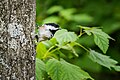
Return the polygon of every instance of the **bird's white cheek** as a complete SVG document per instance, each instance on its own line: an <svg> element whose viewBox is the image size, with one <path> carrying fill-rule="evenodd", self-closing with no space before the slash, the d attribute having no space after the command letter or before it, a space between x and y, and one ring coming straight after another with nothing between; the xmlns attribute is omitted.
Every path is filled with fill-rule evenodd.
<svg viewBox="0 0 120 80"><path fill-rule="evenodd" d="M52 35L50 31L46 31L45 34L46 37L50 38Z"/></svg>
<svg viewBox="0 0 120 80"><path fill-rule="evenodd" d="M43 31L39 31L40 38L41 37L46 37L50 38L52 35L53 34L49 31L41 30Z"/></svg>

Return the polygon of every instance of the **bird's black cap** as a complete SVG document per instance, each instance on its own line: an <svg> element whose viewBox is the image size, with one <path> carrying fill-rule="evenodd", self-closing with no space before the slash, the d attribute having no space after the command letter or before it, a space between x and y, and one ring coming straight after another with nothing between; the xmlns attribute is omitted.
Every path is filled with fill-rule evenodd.
<svg viewBox="0 0 120 80"><path fill-rule="evenodd" d="M59 25L55 23L45 23L45 25L48 25L53 26L57 28L59 28Z"/></svg>
<svg viewBox="0 0 120 80"><path fill-rule="evenodd" d="M59 29L53 30L50 29L50 32L54 35L56 31L61 29L59 25L55 23L45 23L45 25L52 26Z"/></svg>

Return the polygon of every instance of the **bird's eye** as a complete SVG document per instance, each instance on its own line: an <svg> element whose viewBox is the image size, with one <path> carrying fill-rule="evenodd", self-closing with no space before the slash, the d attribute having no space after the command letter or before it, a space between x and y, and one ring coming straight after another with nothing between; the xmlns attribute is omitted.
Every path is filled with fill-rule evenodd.
<svg viewBox="0 0 120 80"><path fill-rule="evenodd" d="M50 31L54 36L55 32L59 29L55 30L51 30L50 28Z"/></svg>
<svg viewBox="0 0 120 80"><path fill-rule="evenodd" d="M54 31L50 29L49 29L50 32Z"/></svg>

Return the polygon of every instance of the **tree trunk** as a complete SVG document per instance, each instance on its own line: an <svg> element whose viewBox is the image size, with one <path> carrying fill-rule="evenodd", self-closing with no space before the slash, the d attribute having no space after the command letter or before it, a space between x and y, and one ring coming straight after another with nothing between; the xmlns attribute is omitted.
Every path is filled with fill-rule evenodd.
<svg viewBox="0 0 120 80"><path fill-rule="evenodd" d="M0 80L35 80L35 52L33 43L32 34L30 33L34 32L35 25L36 5L36 0L0 0Z"/></svg>

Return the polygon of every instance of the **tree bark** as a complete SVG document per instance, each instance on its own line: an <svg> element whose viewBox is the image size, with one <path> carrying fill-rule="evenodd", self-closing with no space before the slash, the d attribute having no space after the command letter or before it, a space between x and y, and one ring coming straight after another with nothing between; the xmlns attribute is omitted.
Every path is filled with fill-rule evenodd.
<svg viewBox="0 0 120 80"><path fill-rule="evenodd" d="M35 50L33 43L32 34L30 33L34 32L35 24L36 8L36 0L0 0L0 80L35 80Z"/></svg>

